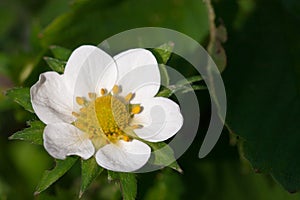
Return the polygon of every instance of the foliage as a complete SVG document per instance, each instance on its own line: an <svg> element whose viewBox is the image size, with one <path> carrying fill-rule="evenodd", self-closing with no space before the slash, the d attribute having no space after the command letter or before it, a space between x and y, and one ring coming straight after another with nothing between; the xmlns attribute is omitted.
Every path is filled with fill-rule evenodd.
<svg viewBox="0 0 300 200"><path fill-rule="evenodd" d="M298 144L300 125L298 122L300 118L300 92L299 81L300 63L295 52L300 50L299 43L291 39L297 37L296 28L288 25L295 20L288 14L285 11L279 3L274 3L273 7L273 11L282 14L275 19L267 14L262 17L257 17L264 13L263 9L257 9L254 15L250 18L248 23L250 24L243 34L243 39L237 36L237 42L232 44L234 49L242 45L247 50L241 55L241 59L236 64L240 67L231 67L225 74L225 79L227 86L227 90L229 109L227 120L232 131L242 137L243 152L252 165L255 170L264 173L269 173L287 190L292 193L300 190L300 184L299 180L300 172L299 168L300 160L298 155L300 148ZM290 30L289 37L283 38L281 33L275 31L279 29L282 30ZM262 32L264 24L268 24L268 29L271 34L265 37ZM261 20L259 24L253 24L256 20ZM256 35L257 38L253 41L252 35ZM270 52L268 50L277 48L278 49ZM256 42L263 39L264 43ZM233 74L239 74L239 76L233 76ZM256 53L250 57L252 52ZM245 61L249 64L244 65Z"/></svg>

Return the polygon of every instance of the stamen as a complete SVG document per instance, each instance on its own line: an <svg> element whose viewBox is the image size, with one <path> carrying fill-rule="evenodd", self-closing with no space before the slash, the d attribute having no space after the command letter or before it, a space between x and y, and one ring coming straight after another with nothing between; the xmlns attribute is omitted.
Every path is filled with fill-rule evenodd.
<svg viewBox="0 0 300 200"><path fill-rule="evenodd" d="M96 93L90 93L92 92L88 93L89 98L93 100L97 97Z"/></svg>
<svg viewBox="0 0 300 200"><path fill-rule="evenodd" d="M87 133L87 137L91 139L95 147L95 148L99 148L108 143L114 143L120 140L128 142L132 140L132 136L127 134L125 130L133 131L135 129L142 128L142 125L130 125L131 118L135 114L139 114L142 110L144 108L137 104L130 104L131 99L134 97L134 93L129 93L123 98L116 95L120 93L122 88L115 84L111 92L109 92L104 88L100 89L100 94L94 93L92 92L88 93L88 98L82 97L76 97L76 102L81 106L78 112L72 112L72 115L78 118L74 121L74 125L82 131Z"/></svg>
<svg viewBox="0 0 300 200"><path fill-rule="evenodd" d="M77 112L72 112L72 115L78 118L80 115L81 114L75 113Z"/></svg>
<svg viewBox="0 0 300 200"><path fill-rule="evenodd" d="M86 107L82 107L81 109L80 107L80 112L83 113L85 113L86 114L88 109Z"/></svg>
<svg viewBox="0 0 300 200"><path fill-rule="evenodd" d="M100 93L101 95L105 95L107 92L108 91L104 88L101 88Z"/></svg>
<svg viewBox="0 0 300 200"><path fill-rule="evenodd" d="M82 105L84 105L85 101L86 100L82 97L76 97L76 100L77 104Z"/></svg>
<svg viewBox="0 0 300 200"><path fill-rule="evenodd" d="M130 93L125 96L125 100L126 102L130 102L131 101L133 97L133 93Z"/></svg>
<svg viewBox="0 0 300 200"><path fill-rule="evenodd" d="M128 137L129 136L123 135L121 139L122 139L127 142L131 141L130 140L130 138Z"/></svg>
<svg viewBox="0 0 300 200"><path fill-rule="evenodd" d="M137 124L136 125L132 125L131 128L134 129L138 129L143 128L143 125Z"/></svg>
<svg viewBox="0 0 300 200"><path fill-rule="evenodd" d="M137 105L136 105L132 107L131 112L132 114L136 114L140 113L142 109L141 106Z"/></svg>
<svg viewBox="0 0 300 200"><path fill-rule="evenodd" d="M82 122L75 122L75 126L80 129L83 130L87 129L86 128L86 123Z"/></svg>
<svg viewBox="0 0 300 200"><path fill-rule="evenodd" d="M120 90L119 86L115 85L114 85L112 89L113 94L117 94L121 91Z"/></svg>

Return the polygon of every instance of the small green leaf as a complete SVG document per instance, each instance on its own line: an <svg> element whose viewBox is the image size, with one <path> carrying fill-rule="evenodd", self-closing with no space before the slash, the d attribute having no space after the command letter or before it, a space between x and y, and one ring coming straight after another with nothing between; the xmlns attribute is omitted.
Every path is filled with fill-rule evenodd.
<svg viewBox="0 0 300 200"><path fill-rule="evenodd" d="M45 125L40 121L32 121L30 122L29 123L30 127L23 130L15 133L11 136L10 135L9 139L15 139L22 140L30 142L34 144L42 145L43 143L43 132Z"/></svg>
<svg viewBox="0 0 300 200"><path fill-rule="evenodd" d="M56 160L56 167L55 165L54 169L45 171L38 185L34 194L34 195L38 195L40 193L45 190L60 178L73 166L78 159L78 157L68 157L64 160Z"/></svg>
<svg viewBox="0 0 300 200"><path fill-rule="evenodd" d="M153 149L154 159L154 160L152 164L164 167L167 166L181 173L182 173L182 170L176 161L173 150L169 145L163 142L153 143L149 142L145 142Z"/></svg>
<svg viewBox="0 0 300 200"><path fill-rule="evenodd" d="M174 48L174 44L173 42L169 42L167 43L166 43L154 49L154 54L158 56L158 62L164 64L166 64L170 58L173 50Z"/></svg>
<svg viewBox="0 0 300 200"><path fill-rule="evenodd" d="M7 91L6 92L6 96L13 100L17 103L23 107L28 111L34 113L31 103L30 96L30 89L28 88L14 88Z"/></svg>
<svg viewBox="0 0 300 200"><path fill-rule="evenodd" d="M136 176L134 173L130 173L116 172L108 171L109 179L118 181L120 185L120 187L122 194L124 200L133 200L136 198L137 190L137 183Z"/></svg>
<svg viewBox="0 0 300 200"><path fill-rule="evenodd" d="M79 199L80 198L90 185L100 174L103 170L103 168L98 165L94 157L91 158L87 160L81 160L82 179L81 187L79 195Z"/></svg>
<svg viewBox="0 0 300 200"><path fill-rule="evenodd" d="M54 45L53 45L49 47L51 48L50 49L53 54L55 58L63 61L67 61L70 56L72 52L72 51L63 47L58 46Z"/></svg>
<svg viewBox="0 0 300 200"><path fill-rule="evenodd" d="M47 63L50 68L55 71L59 73L63 73L64 71L65 66L66 62L64 61L59 60L54 58L48 57L44 57L44 59Z"/></svg>

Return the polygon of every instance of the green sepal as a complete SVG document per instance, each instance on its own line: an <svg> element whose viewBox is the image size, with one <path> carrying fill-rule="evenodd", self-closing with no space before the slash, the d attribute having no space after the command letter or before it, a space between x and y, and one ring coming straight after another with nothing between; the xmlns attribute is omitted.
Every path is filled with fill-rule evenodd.
<svg viewBox="0 0 300 200"><path fill-rule="evenodd" d="M114 181L118 181L122 195L124 200L133 200L136 198L137 192L137 185L136 174L132 173L117 172L109 171L108 172L108 179Z"/></svg>
<svg viewBox="0 0 300 200"><path fill-rule="evenodd" d="M170 79L166 68L166 64L170 58L172 53L172 51L174 47L174 43L170 42L165 44L164 44L154 49L153 48L153 53L156 57L159 64L160 63L158 66L159 66L160 73L161 75L161 79L162 85L167 86L169 85Z"/></svg>
<svg viewBox="0 0 300 200"><path fill-rule="evenodd" d="M90 159L86 160L81 159L81 170L82 175L81 186L79 196L79 198L81 198L83 194L88 188L93 181L103 172L103 168L98 165L95 159L95 157L91 157Z"/></svg>
<svg viewBox="0 0 300 200"><path fill-rule="evenodd" d="M6 96L8 97L20 105L26 110L32 113L34 113L34 111L31 104L30 95L30 88L25 87L23 88L14 88L6 91Z"/></svg>
<svg viewBox="0 0 300 200"><path fill-rule="evenodd" d="M65 68L66 62L55 58L49 57L44 57L44 59L50 68L55 71L59 73L63 73Z"/></svg>
<svg viewBox="0 0 300 200"><path fill-rule="evenodd" d="M45 127L45 123L44 125L41 121L29 121L28 124L30 127L23 130L17 132L10 136L9 139L14 140L22 140L35 144L39 145L43 145L43 131Z"/></svg>
<svg viewBox="0 0 300 200"><path fill-rule="evenodd" d="M50 49L55 58L63 61L67 61L70 56L72 52L72 51L66 48L59 46L55 45L52 45L51 47L50 45Z"/></svg>
<svg viewBox="0 0 300 200"><path fill-rule="evenodd" d="M153 52L156 56L158 60L158 63L166 64L170 58L172 54L172 52L174 48L174 44L173 42L170 42L166 43L158 47L153 50L155 52Z"/></svg>
<svg viewBox="0 0 300 200"><path fill-rule="evenodd" d="M49 170L45 171L38 185L34 194L35 195L37 195L48 188L49 187L60 178L75 164L78 159L78 157L68 157L64 160L56 160L56 166L51 170Z"/></svg>
<svg viewBox="0 0 300 200"><path fill-rule="evenodd" d="M154 159L151 164L157 165L163 167L169 167L181 173L183 172L179 165L176 161L176 158L175 158L173 149L167 144L163 142L151 143L153 142L146 142L152 149L153 150L152 153L154 155Z"/></svg>

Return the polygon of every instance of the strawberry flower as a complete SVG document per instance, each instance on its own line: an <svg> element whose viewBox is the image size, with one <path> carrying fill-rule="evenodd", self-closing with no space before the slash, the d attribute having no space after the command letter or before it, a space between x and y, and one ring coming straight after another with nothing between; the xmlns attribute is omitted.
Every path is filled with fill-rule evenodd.
<svg viewBox="0 0 300 200"><path fill-rule="evenodd" d="M131 49L112 57L97 47L85 45L74 50L67 62L64 73L61 75L55 72L46 72L40 75L38 82L32 86L30 90L32 107L39 119L46 124L43 134L44 146L47 152L56 159L64 159L68 156L73 155L79 156L83 159L89 159L94 155L99 166L113 171L130 172L137 170L147 163L151 154L151 148L142 141L157 142L166 140L176 134L183 124L183 119L178 105L169 99L161 97L155 97L160 87L160 75L157 61L150 51L143 49Z"/></svg>

